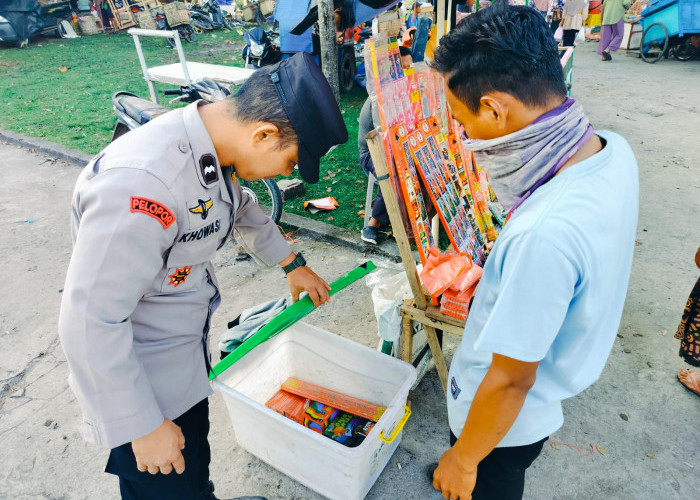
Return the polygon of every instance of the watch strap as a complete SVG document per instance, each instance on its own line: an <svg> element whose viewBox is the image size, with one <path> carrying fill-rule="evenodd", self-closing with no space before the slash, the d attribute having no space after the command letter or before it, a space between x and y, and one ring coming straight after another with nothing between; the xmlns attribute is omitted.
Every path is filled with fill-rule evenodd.
<svg viewBox="0 0 700 500"><path fill-rule="evenodd" d="M293 261L287 265L282 267L283 271L287 274L299 267L306 266L306 262L302 254L298 253Z"/></svg>

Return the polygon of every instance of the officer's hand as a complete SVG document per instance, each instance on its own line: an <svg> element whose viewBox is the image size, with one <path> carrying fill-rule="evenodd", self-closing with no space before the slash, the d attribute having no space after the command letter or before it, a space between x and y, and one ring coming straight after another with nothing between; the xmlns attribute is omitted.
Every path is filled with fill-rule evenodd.
<svg viewBox="0 0 700 500"><path fill-rule="evenodd" d="M185 446L185 439L180 428L170 420L165 419L162 425L152 432L132 442L132 449L134 453L139 471L154 474L161 473L168 474L174 469L177 474L182 474L185 469L185 462L181 451Z"/></svg>
<svg viewBox="0 0 700 500"><path fill-rule="evenodd" d="M300 292L307 291L315 307L331 300L328 292L331 288L326 281L322 279L307 266L303 266L295 269L286 275L293 302L299 301Z"/></svg>

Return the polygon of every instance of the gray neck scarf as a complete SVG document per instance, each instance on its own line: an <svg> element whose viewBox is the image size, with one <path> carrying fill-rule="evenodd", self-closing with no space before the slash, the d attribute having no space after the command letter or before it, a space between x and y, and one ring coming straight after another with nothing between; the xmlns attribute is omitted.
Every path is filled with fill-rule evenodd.
<svg viewBox="0 0 700 500"><path fill-rule="evenodd" d="M562 105L546 113L529 125L509 135L488 140L474 140L466 139L463 143L466 150L473 151L476 163L485 170L498 200L507 212L512 212L540 186L551 179L558 171L593 134L593 130L580 104L569 97Z"/></svg>

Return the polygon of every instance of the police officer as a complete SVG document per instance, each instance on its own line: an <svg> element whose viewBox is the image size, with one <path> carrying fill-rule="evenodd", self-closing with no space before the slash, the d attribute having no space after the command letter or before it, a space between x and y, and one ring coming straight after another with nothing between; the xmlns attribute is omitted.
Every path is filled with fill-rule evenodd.
<svg viewBox="0 0 700 500"><path fill-rule="evenodd" d="M72 204L72 232L74 248L66 279L59 323L60 338L71 370L69 381L83 412L82 433L86 440L111 449L106 471L119 476L122 498L215 499L209 478L208 397L212 392L207 377L210 360L208 341L211 316L221 300L211 261L231 234L263 263L282 265L294 301L306 290L316 306L329 300L328 284L307 267L302 255L293 253L275 225L241 189L238 179L253 180L291 174L297 163L303 180L313 183L318 181L320 158L332 147L348 140L347 131L329 85L310 55L300 53L271 67L260 69L230 99L206 105L201 101L163 115L112 143L89 163L77 181Z"/></svg>

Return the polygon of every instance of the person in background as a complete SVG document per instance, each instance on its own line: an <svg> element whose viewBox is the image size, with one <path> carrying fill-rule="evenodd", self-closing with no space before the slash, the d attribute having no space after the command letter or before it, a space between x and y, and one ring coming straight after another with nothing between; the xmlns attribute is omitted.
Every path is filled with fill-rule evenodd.
<svg viewBox="0 0 700 500"><path fill-rule="evenodd" d="M420 2L416 0L413 6L412 12L409 16L406 21L406 28L417 28L418 22L418 15L420 11Z"/></svg>
<svg viewBox="0 0 700 500"><path fill-rule="evenodd" d="M532 6L545 17L546 17L548 13L552 6L552 0L534 0L530 5Z"/></svg>
<svg viewBox="0 0 700 500"><path fill-rule="evenodd" d="M612 60L611 53L619 49L624 33L624 14L631 4L630 0L604 0L601 9L601 25L600 39L597 52L601 57L603 61L608 61Z"/></svg>
<svg viewBox="0 0 700 500"><path fill-rule="evenodd" d="M700 367L700 279L699 277L689 297L680 323L676 333L675 337L681 340L679 354L684 361L694 367ZM689 369L682 369L677 375L680 382L689 390L700 396L700 373ZM700 246L695 254L695 263L700 269Z"/></svg>
<svg viewBox="0 0 700 500"><path fill-rule="evenodd" d="M554 35L558 28L561 22L563 14L564 4L564 0L554 0L552 8L552 15L550 23L550 28L553 35Z"/></svg>
<svg viewBox="0 0 700 500"><path fill-rule="evenodd" d="M486 260L460 343L451 360L446 397L451 447L443 454L433 475L433 486L448 500L515 500L523 497L526 470L542 451L543 443L565 422L561 403L585 390L600 377L618 332L627 290L635 244L639 199L638 167L633 152L624 138L610 131L594 130L580 103L568 97L557 45L543 16L526 6L508 6L500 1L469 16L439 42L432 65L446 80L446 96L453 118L463 126L467 137L462 143L488 175L493 189L509 218Z"/></svg>
<svg viewBox="0 0 700 500"><path fill-rule="evenodd" d="M374 166L369 151L365 137L367 133L379 126L374 123L371 99L368 97L361 110L358 120L358 148L360 165L365 175L374 174ZM362 229L361 236L362 240L373 245L377 244L378 239L379 229L389 226L390 222L383 196L380 189L377 194L372 206L372 216L367 225ZM403 46L399 47L402 64L404 68L410 67L413 62L410 49Z"/></svg>
<svg viewBox="0 0 700 500"><path fill-rule="evenodd" d="M564 4L563 20L562 24L563 32L563 46L567 47L571 46L573 47L577 35L583 25L583 21L588 17L588 8L589 4L588 0L566 0Z"/></svg>

